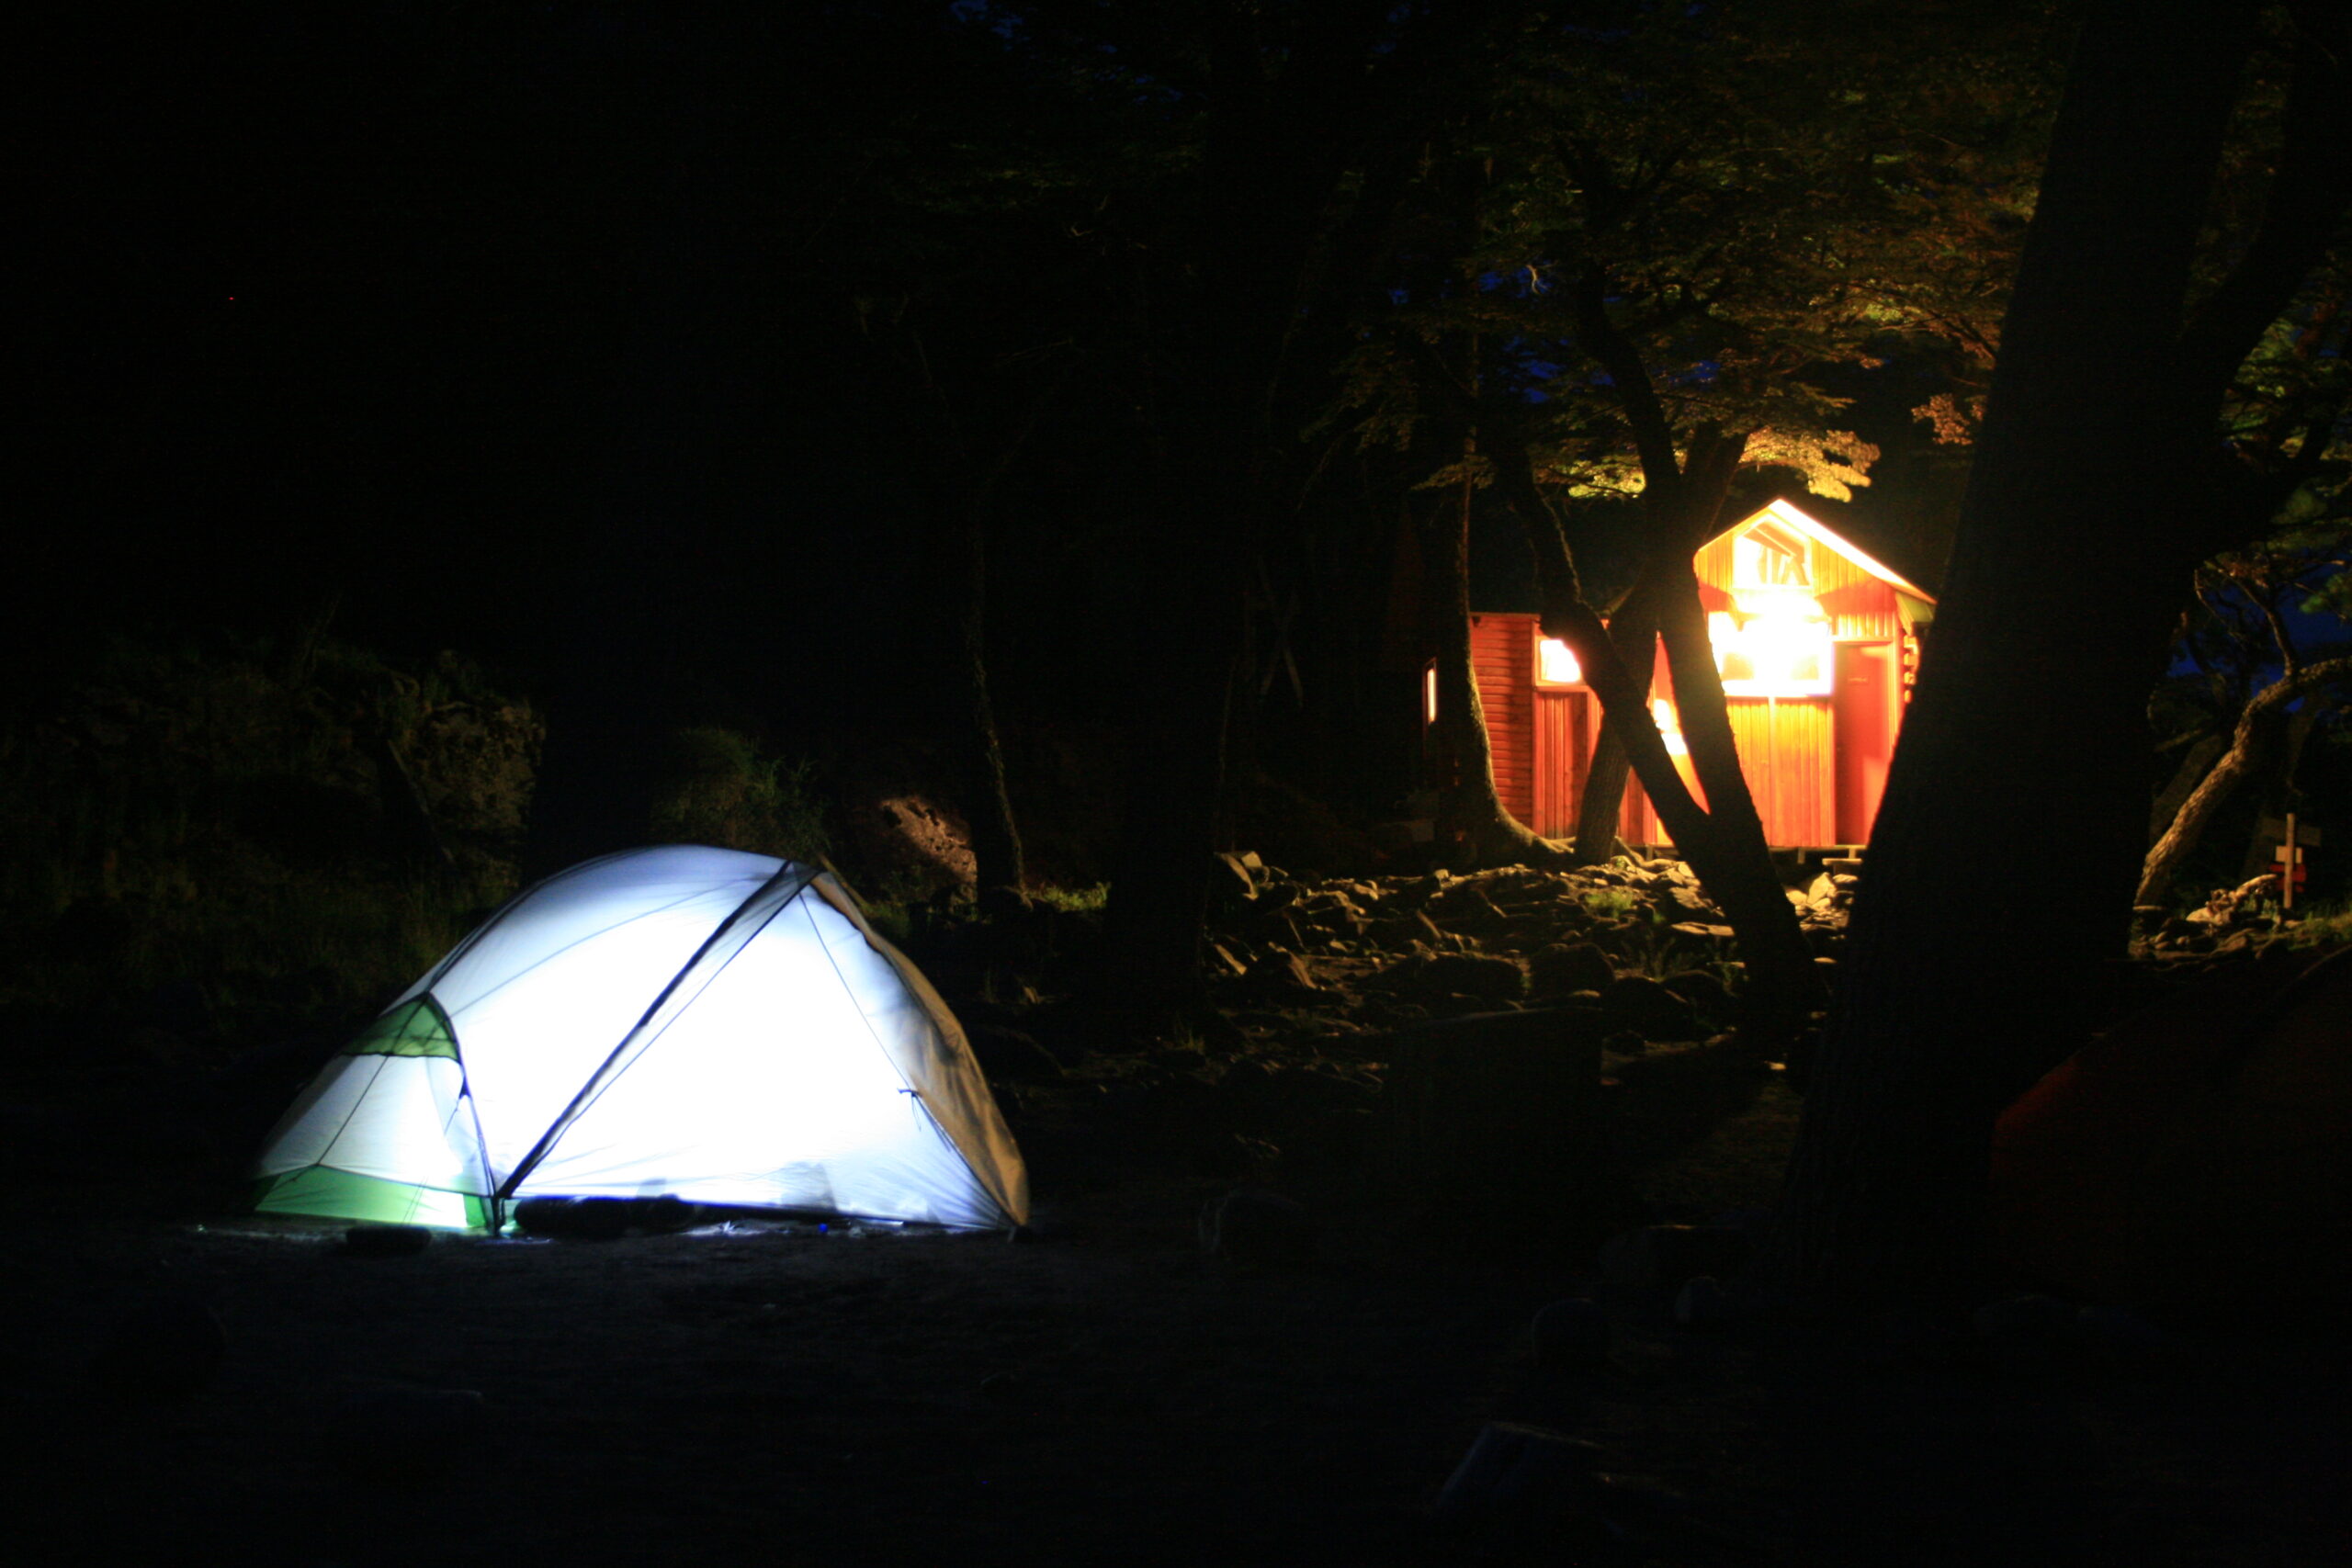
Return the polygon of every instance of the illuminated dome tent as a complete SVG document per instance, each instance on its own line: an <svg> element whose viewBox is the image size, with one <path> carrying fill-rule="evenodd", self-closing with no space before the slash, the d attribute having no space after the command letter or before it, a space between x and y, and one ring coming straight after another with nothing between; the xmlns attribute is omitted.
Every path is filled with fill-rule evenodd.
<svg viewBox="0 0 2352 1568"><path fill-rule="evenodd" d="M1803 849L1861 845L1870 836L1917 663L1918 628L1933 618L1933 598L1797 507L1778 500L1719 534L1698 551L1693 564L1742 763L1770 844ZM1474 615L1472 660L1487 724L1498 794L1511 812L1546 837L1571 837L1600 721L1598 705L1568 648L1544 636L1533 614ZM1651 689L1653 712L1695 795L1704 798L1688 767L1662 651ZM1631 844L1657 845L1668 840L1644 791L1633 781L1622 807L1620 835ZM1433 719L1433 686L1425 686L1424 716Z"/></svg>
<svg viewBox="0 0 2352 1568"><path fill-rule="evenodd" d="M511 1201L529 1197L673 1197L690 1202L805 1210L964 1227L1012 1227L1026 1218L1024 1168L957 1022L913 965L876 934L836 878L804 865L729 850L667 846L625 852L581 864L532 886L465 940L327 1065L282 1119L260 1158L258 1210L387 1223L494 1227Z"/></svg>

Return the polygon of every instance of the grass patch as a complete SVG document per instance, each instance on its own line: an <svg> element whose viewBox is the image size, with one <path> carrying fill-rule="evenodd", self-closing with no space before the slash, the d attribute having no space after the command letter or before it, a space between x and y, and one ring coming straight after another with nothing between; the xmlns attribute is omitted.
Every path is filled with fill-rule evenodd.
<svg viewBox="0 0 2352 1568"><path fill-rule="evenodd" d="M1106 907L1109 888L1107 882L1086 886L1071 888L1050 886L1031 889L1030 894L1033 900L1048 906L1063 913L1100 915Z"/></svg>

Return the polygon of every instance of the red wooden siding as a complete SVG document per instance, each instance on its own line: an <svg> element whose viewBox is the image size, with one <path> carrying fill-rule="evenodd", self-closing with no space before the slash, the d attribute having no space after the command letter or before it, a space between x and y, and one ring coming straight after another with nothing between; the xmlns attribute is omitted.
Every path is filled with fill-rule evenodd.
<svg viewBox="0 0 2352 1568"><path fill-rule="evenodd" d="M1768 513L1705 545L1693 561L1705 596L1727 604L1737 537L1752 525L1768 525L1783 542L1801 546L1812 592L1828 617L1838 649L1834 694L1807 698L1733 697L1728 703L1736 739L1769 843L1810 848L1865 842L1883 787L1886 767L1902 717L1907 639L1895 588L1829 546ZM1473 662L1487 728L1498 793L1506 808L1546 838L1571 835L1601 718L1596 699L1583 687L1540 688L1535 684L1538 618L1525 614L1488 614L1471 618ZM1629 783L1621 817L1620 835L1634 845L1668 842L1638 783ZM1661 656L1652 691L1662 697L1669 689ZM1688 761L1677 759L1686 782L1691 781Z"/></svg>
<svg viewBox="0 0 2352 1568"><path fill-rule="evenodd" d="M1857 573L1859 580L1815 593L1830 620L1833 637L1838 641L1882 641L1903 635L1896 591L1878 579ZM1851 573L1851 565L1825 548L1818 554Z"/></svg>
<svg viewBox="0 0 2352 1568"><path fill-rule="evenodd" d="M1727 705L1742 763L1769 844L1790 846L1823 845L1838 841L1835 830L1836 789L1832 764L1830 702L1827 698L1729 698Z"/></svg>
<svg viewBox="0 0 2352 1568"><path fill-rule="evenodd" d="M1592 741L1589 732L1592 697L1581 691L1539 690L1534 696L1534 756L1533 814L1528 823L1538 834L1549 838L1566 838L1574 836Z"/></svg>
<svg viewBox="0 0 2352 1568"><path fill-rule="evenodd" d="M1901 720L1901 649L1896 642L1841 644L1838 649L1834 723L1837 778L1837 840L1841 843L1867 842L1883 794L1895 734Z"/></svg>
<svg viewBox="0 0 2352 1568"><path fill-rule="evenodd" d="M1533 686L1535 616L1524 615L1484 615L1471 617L1472 662L1487 730L1497 792L1503 806L1524 823L1535 815L1535 761Z"/></svg>

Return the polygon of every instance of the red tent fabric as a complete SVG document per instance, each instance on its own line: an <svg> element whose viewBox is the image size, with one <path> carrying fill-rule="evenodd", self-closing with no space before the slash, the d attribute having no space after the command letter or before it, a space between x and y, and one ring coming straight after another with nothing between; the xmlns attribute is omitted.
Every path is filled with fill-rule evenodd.
<svg viewBox="0 0 2352 1568"><path fill-rule="evenodd" d="M2004 1113L1996 1131L1991 1178L1996 1255L2009 1269L2069 1296L2198 1312L2352 1302L2352 948L2315 962L2282 956L2218 970L2116 1029L2059 1066Z"/></svg>

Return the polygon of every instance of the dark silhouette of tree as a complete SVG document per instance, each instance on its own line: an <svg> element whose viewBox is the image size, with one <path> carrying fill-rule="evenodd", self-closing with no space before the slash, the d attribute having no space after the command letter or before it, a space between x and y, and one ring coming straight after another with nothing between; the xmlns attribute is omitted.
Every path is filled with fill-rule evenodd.
<svg viewBox="0 0 2352 1568"><path fill-rule="evenodd" d="M1961 1287L1978 1266L1989 1132L2001 1108L2082 1040L2107 966L2121 956L2145 842L2146 705L2188 577L2198 562L2258 530L2277 498L2249 495L2221 439L2219 413L2233 375L2322 258L2352 197L2352 100L2344 7L2312 5L2268 14L2251 2L2140 6L2095 5L2079 37L2007 317L1936 633L1891 773L1828 1031L1790 1174L1780 1248L1793 1279L1814 1290L1867 1295L1935 1294ZM2196 288L2214 185L2251 52L2275 46L2292 61L2279 147L2256 229L2219 236L2228 264L2210 288ZM2007 850L2024 841L2051 844L2051 869L2020 889ZM2285 16L2283 34L2266 36L2265 15Z"/></svg>

